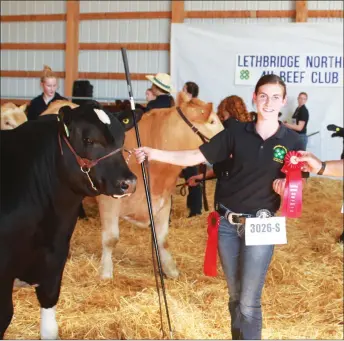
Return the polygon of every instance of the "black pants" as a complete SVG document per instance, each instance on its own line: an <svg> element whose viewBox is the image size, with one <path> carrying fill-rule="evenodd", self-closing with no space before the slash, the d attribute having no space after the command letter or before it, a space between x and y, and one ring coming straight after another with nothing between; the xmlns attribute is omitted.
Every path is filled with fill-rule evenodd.
<svg viewBox="0 0 344 341"><path fill-rule="evenodd" d="M190 215L199 214L201 214L202 210L202 189L200 185L198 185L193 187L189 186L188 185L187 207L190 211ZM198 174L198 166L194 166L192 167L188 167L184 169L183 168L182 175L186 181L191 177Z"/></svg>

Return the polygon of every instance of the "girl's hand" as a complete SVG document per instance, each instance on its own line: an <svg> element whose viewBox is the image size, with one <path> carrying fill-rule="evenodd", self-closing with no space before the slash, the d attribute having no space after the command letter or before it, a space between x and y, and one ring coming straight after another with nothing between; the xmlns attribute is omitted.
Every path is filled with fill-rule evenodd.
<svg viewBox="0 0 344 341"><path fill-rule="evenodd" d="M147 157L147 160L152 160L153 149L148 147L139 147L141 148L134 149L134 154L136 158L137 162L137 163L141 164Z"/></svg>
<svg viewBox="0 0 344 341"><path fill-rule="evenodd" d="M285 187L286 180L284 179L275 179L273 183L273 190L278 194L281 196L283 196Z"/></svg>
<svg viewBox="0 0 344 341"><path fill-rule="evenodd" d="M187 182L188 186L193 187L198 185L200 183L195 181L197 180L201 180L203 177L203 175L193 175L195 176L190 177Z"/></svg>

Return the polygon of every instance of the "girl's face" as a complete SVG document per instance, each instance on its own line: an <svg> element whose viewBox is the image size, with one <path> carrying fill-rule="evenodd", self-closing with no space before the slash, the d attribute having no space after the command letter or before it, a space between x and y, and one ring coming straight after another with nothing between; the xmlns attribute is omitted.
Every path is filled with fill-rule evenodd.
<svg viewBox="0 0 344 341"><path fill-rule="evenodd" d="M41 84L41 85L43 89L44 94L48 97L52 97L54 96L57 89L57 79L55 78L46 78Z"/></svg>
<svg viewBox="0 0 344 341"><path fill-rule="evenodd" d="M191 97L193 96L189 93L188 93L186 85L184 85L182 91L188 95L189 99L193 98Z"/></svg>
<svg viewBox="0 0 344 341"><path fill-rule="evenodd" d="M298 97L298 105L300 106L304 105L307 101L307 96L304 94L300 94Z"/></svg>
<svg viewBox="0 0 344 341"><path fill-rule="evenodd" d="M155 99L156 98L153 93L152 91L148 90L146 90L146 98L147 102L148 102Z"/></svg>
<svg viewBox="0 0 344 341"><path fill-rule="evenodd" d="M280 110L287 102L287 97L283 98L283 87L278 84L266 84L259 87L257 94L253 93L253 101L256 105L258 116L266 120L271 119L278 120L278 114Z"/></svg>

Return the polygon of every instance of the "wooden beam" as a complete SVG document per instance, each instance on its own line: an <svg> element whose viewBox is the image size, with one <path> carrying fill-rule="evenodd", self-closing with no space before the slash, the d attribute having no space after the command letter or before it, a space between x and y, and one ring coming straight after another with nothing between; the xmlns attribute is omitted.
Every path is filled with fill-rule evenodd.
<svg viewBox="0 0 344 341"><path fill-rule="evenodd" d="M296 18L296 10L259 10L255 11L239 10L229 11L184 11L184 19L187 18ZM172 12L125 12L119 13L81 13L79 19L82 20L96 20L111 19L115 20L128 19L170 19L172 16ZM66 20L66 14L42 14L38 15L10 15L0 16L0 22L15 22L38 21L62 21ZM308 18L343 18L343 10L310 10L308 13ZM173 0L171 5L177 7L177 3L183 2L178 0ZM174 16L174 20L181 20L183 17L178 18ZM182 13L174 9L173 9L174 13Z"/></svg>
<svg viewBox="0 0 344 341"><path fill-rule="evenodd" d="M172 2L172 23L184 23L185 15L185 8L184 1L175 0L173 1Z"/></svg>
<svg viewBox="0 0 344 341"><path fill-rule="evenodd" d="M42 71L34 71L14 70L1 70L0 73L0 77L9 77L13 78L17 77L20 78L24 77L29 78L40 78L42 75ZM65 78L65 72L54 72L58 78Z"/></svg>
<svg viewBox="0 0 344 341"><path fill-rule="evenodd" d="M209 18L207 19L214 18L290 18L295 17L295 11L291 10L259 10L255 11L243 10L230 10L226 11L185 11L185 18Z"/></svg>
<svg viewBox="0 0 344 341"><path fill-rule="evenodd" d="M95 79L120 80L124 80L127 78L126 77L125 73L107 72L79 72L79 79ZM145 73L131 73L130 76L132 80L147 80L145 76L147 74Z"/></svg>
<svg viewBox="0 0 344 341"><path fill-rule="evenodd" d="M31 15L9 15L1 16L0 19L1 22L19 22L38 21L62 21L66 20L66 14L41 14L33 15L29 14Z"/></svg>
<svg viewBox="0 0 344 341"><path fill-rule="evenodd" d="M342 10L308 10L308 18L343 18L344 16L344 11Z"/></svg>
<svg viewBox="0 0 344 341"><path fill-rule="evenodd" d="M79 43L79 50L120 50L122 46L129 50L134 50L157 51L167 51L171 48L169 43ZM0 46L1 50L66 50L66 43L2 43Z"/></svg>
<svg viewBox="0 0 344 341"><path fill-rule="evenodd" d="M73 86L74 81L78 79L78 68L79 46L79 25L80 5L79 1L70 0L65 4L67 5L66 28L66 38L65 61L65 77L64 92L65 96L72 96L72 92Z"/></svg>
<svg viewBox="0 0 344 341"><path fill-rule="evenodd" d="M120 80L125 80L126 78L125 73L107 72L78 72L78 79L97 79ZM0 70L0 77L7 77L12 78L16 77L21 78L21 77L34 78L40 78L43 71L35 71L13 70ZM145 73L131 73L131 80L146 80ZM66 78L66 72L55 72L58 78ZM68 96L70 95L65 95Z"/></svg>
<svg viewBox="0 0 344 341"><path fill-rule="evenodd" d="M1 50L65 50L65 46L67 46L63 43L2 43L0 46Z"/></svg>
<svg viewBox="0 0 344 341"><path fill-rule="evenodd" d="M167 50L167 52L170 48L170 44L168 43L80 43L79 45L79 49L82 50L119 50L123 47L127 49L128 50L151 50L158 51Z"/></svg>
<svg viewBox="0 0 344 341"><path fill-rule="evenodd" d="M3 105L5 103L10 102L16 104L18 106L22 105L23 104L28 103L32 100L18 99L4 98L0 98L0 104Z"/></svg>
<svg viewBox="0 0 344 341"><path fill-rule="evenodd" d="M306 0L296 0L296 4L295 2L296 8L296 12L295 21L298 22L307 22L308 16L308 5Z"/></svg>
<svg viewBox="0 0 344 341"><path fill-rule="evenodd" d="M170 19L171 17L171 12L169 11L162 12L110 12L102 13L104 12L98 13L81 13L80 16L80 20L94 20L115 19L119 20L128 19Z"/></svg>

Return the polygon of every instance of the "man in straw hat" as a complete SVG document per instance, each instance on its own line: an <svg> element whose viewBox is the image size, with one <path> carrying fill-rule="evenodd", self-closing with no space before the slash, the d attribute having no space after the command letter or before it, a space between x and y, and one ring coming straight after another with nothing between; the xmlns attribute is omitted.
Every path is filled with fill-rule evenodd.
<svg viewBox="0 0 344 341"><path fill-rule="evenodd" d="M171 78L169 74L163 73L158 73L155 75L146 75L147 79L153 83L151 88L153 93L156 97L156 99L149 101L144 111L146 112L152 109L159 108L169 108L174 106L174 100L171 94L173 90L171 83Z"/></svg>

